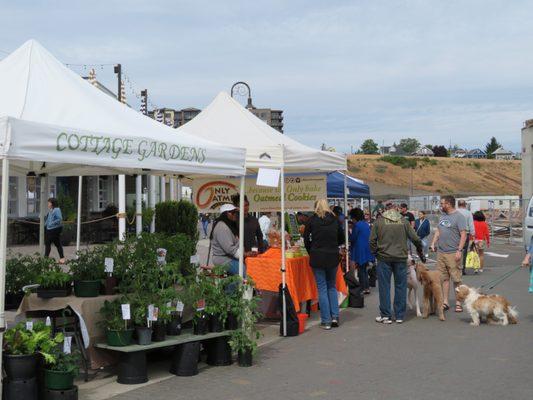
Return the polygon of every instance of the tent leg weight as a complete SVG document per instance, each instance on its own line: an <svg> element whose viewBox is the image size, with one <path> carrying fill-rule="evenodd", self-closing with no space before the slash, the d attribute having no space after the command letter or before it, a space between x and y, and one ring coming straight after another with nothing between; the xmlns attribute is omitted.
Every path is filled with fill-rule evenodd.
<svg viewBox="0 0 533 400"><path fill-rule="evenodd" d="M118 375L117 382L123 384L138 384L148 382L147 371L146 351L138 351L140 352L122 353L118 367Z"/></svg>

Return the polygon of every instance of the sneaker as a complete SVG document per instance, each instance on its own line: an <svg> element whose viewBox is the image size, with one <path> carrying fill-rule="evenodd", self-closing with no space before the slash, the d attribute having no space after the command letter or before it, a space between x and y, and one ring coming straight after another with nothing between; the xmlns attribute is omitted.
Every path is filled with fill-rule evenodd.
<svg viewBox="0 0 533 400"><path fill-rule="evenodd" d="M391 324L392 322L392 321L389 317L385 317L379 316L375 318L375 321L379 323L387 324Z"/></svg>
<svg viewBox="0 0 533 400"><path fill-rule="evenodd" d="M479 269L479 273L483 273L483 269Z"/></svg>
<svg viewBox="0 0 533 400"><path fill-rule="evenodd" d="M331 330L332 328L332 324L330 323L321 323L320 326L322 329L327 330Z"/></svg>
<svg viewBox="0 0 533 400"><path fill-rule="evenodd" d="M397 319L394 321L398 324L402 324L403 322L403 320L401 319Z"/></svg>
<svg viewBox="0 0 533 400"><path fill-rule="evenodd" d="M477 274L478 274L478 270L474 270L474 273Z"/></svg>
<svg viewBox="0 0 533 400"><path fill-rule="evenodd" d="M332 321L331 325L334 329L335 328L339 327L339 319L337 318L333 318Z"/></svg>

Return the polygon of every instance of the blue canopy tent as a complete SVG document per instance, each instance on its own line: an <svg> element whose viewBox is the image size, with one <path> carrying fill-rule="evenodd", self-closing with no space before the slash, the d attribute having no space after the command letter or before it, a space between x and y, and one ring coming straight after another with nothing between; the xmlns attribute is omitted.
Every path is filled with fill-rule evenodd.
<svg viewBox="0 0 533 400"><path fill-rule="evenodd" d="M328 173L327 180L327 194L328 198L344 198L344 185L345 175L342 173L337 171L335 172ZM348 197L353 199L358 198L370 198L370 191L369 186L365 184L360 182L354 178L346 174L347 180Z"/></svg>

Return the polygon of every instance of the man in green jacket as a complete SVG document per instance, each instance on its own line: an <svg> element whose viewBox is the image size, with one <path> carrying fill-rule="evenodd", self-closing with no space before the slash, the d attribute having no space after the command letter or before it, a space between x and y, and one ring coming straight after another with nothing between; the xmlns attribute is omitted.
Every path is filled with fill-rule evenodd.
<svg viewBox="0 0 533 400"><path fill-rule="evenodd" d="M387 324L392 323L390 288L391 284L391 276L394 275L394 312L396 323L402 323L405 316L407 295L407 267L408 251L407 244L409 240L413 243L422 262L426 262L423 252L423 244L410 224L394 207L385 211L381 217L375 221L370 234L370 249L377 259L377 274L379 291L380 311L380 316L376 317L376 322Z"/></svg>

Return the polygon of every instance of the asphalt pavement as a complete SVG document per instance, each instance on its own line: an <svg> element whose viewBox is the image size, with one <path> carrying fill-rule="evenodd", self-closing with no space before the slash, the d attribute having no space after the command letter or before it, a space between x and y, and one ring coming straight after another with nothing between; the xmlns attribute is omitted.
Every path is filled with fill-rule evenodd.
<svg viewBox="0 0 533 400"><path fill-rule="evenodd" d="M467 313L458 314L451 310L446 314L447 320L443 323L433 316L426 320L419 318L410 310L404 324L381 325L373 321L377 313L377 288L367 297L365 309L346 309L341 316L341 327L327 332L315 326L298 337L281 339L261 349L254 366L248 369L236 366L206 368L196 377L175 377L114 397L115 400L152 399L224 400L287 399L350 399L439 400L462 399L476 400L509 399L533 399L532 365L533 355L533 295L528 293L529 271L524 269L514 274L490 292L505 295L519 310L519 324L505 327L482 324L479 328L470 326ZM484 274L466 276L463 281L468 285L479 286L518 266L523 256L523 250L520 246L498 245L488 250L501 255L509 254L508 258L488 257Z"/></svg>

